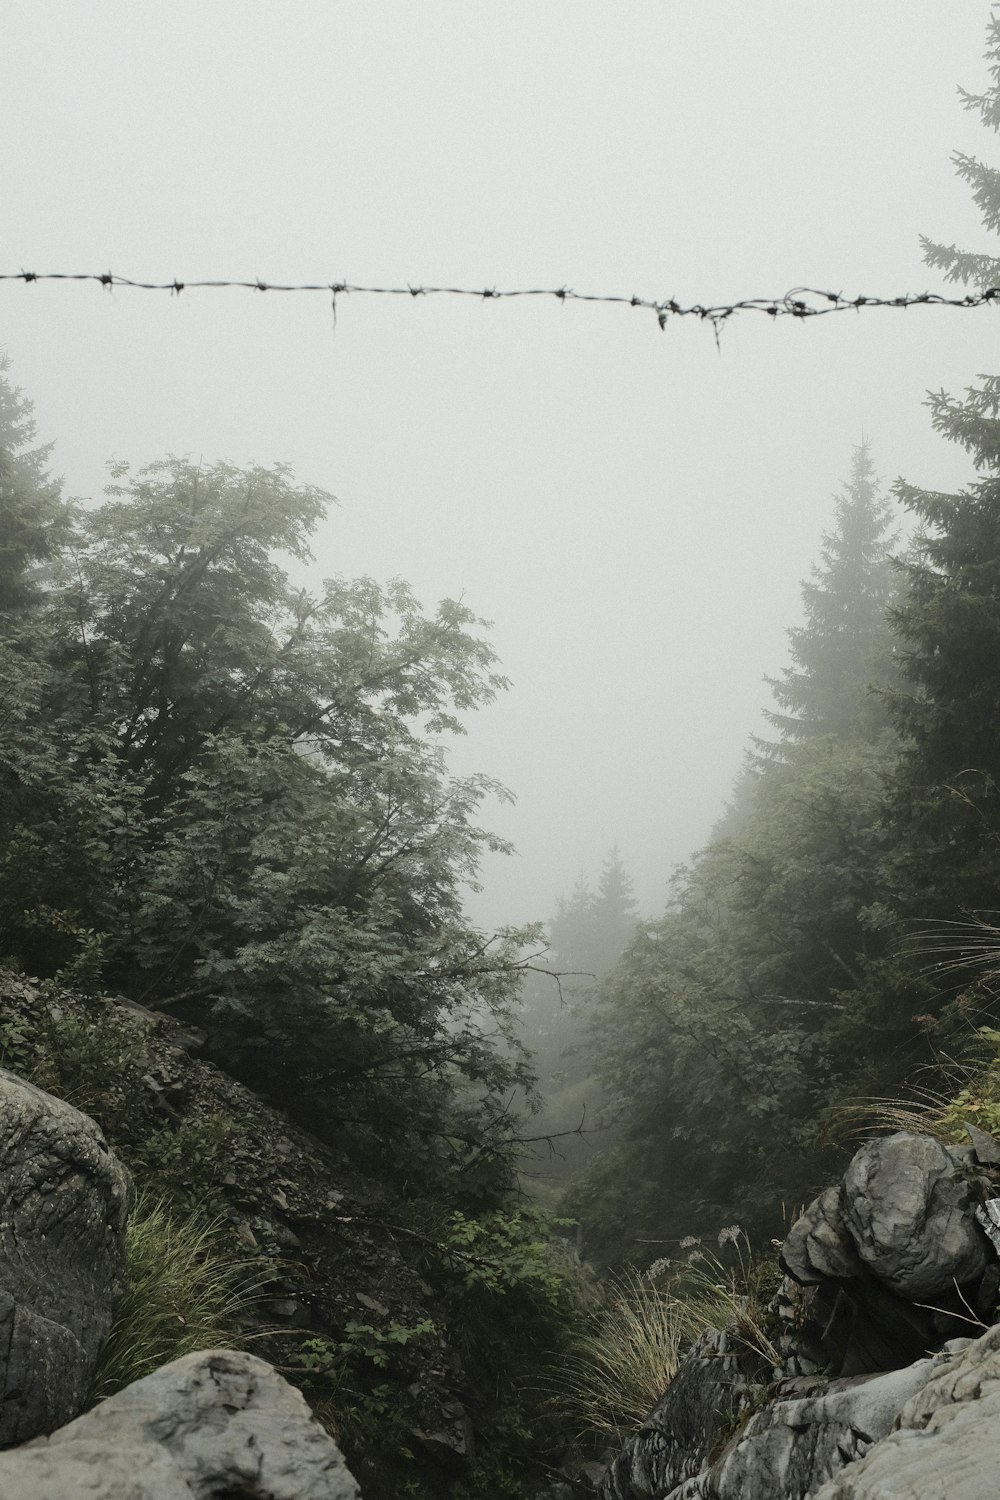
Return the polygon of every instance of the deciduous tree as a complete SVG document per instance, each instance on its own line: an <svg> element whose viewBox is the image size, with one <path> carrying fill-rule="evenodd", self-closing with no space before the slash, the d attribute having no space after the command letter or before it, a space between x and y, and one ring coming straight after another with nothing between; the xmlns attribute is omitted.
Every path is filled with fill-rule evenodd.
<svg viewBox="0 0 1000 1500"><path fill-rule="evenodd" d="M198 467L170 459L136 474L119 468L106 504L79 517L75 539L56 559L40 610L48 645L28 685L10 666L14 708L4 767L20 792L0 848L0 915L5 949L35 971L60 967L83 943L104 956L98 982L205 1025L216 1055L322 1132L418 1176L458 1169L457 1182L499 1181L510 1169L509 1091L527 1079L523 1059L509 1033L524 935L477 933L462 919L461 892L483 849L503 847L475 821L483 794L501 790L485 777L451 778L444 762L444 737L505 684L479 622L465 606L448 600L426 616L404 584L332 579L315 595L290 584L280 556L303 559L329 498L281 468Z"/></svg>

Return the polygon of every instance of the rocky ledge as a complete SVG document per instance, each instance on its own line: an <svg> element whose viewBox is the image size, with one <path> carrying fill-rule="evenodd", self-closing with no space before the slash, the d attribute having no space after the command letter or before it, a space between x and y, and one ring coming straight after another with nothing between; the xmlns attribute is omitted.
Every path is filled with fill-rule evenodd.
<svg viewBox="0 0 1000 1500"><path fill-rule="evenodd" d="M820 1195L795 1223L783 1246L784 1285L770 1310L780 1365L738 1330L708 1332L690 1352L662 1400L604 1473L600 1500L944 1500L994 1500L1000 1471L1000 1327L995 1325L1000 1274L991 1208L997 1191L998 1143L975 1130L971 1148L948 1147L927 1136L899 1133L869 1142L856 1154L840 1183Z"/></svg>

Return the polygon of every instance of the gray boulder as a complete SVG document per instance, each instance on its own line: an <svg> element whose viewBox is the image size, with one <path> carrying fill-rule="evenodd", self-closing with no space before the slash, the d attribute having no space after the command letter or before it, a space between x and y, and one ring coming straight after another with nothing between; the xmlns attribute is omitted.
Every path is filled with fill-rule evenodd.
<svg viewBox="0 0 1000 1500"><path fill-rule="evenodd" d="M108 1333L126 1283L125 1226L132 1199L131 1177L110 1151L97 1124L74 1108L0 1069L0 1437L0 1446L21 1442L62 1425L81 1411L101 1346Z"/></svg>
<svg viewBox="0 0 1000 1500"><path fill-rule="evenodd" d="M944 1146L930 1137L902 1132L870 1141L858 1151L843 1176L842 1215L862 1261L881 1282L911 1301L925 1300L945 1289L979 1280L985 1269L989 1253L986 1239L974 1219L967 1186L956 1174L956 1162Z"/></svg>
<svg viewBox="0 0 1000 1500"><path fill-rule="evenodd" d="M1000 1487L1000 1328L996 1326L936 1370L935 1376L903 1407L896 1430L877 1443L868 1454L817 1491L813 1500L946 1500L994 1500Z"/></svg>
<svg viewBox="0 0 1000 1500"><path fill-rule="evenodd" d="M847 1279L858 1276L863 1268L857 1249L845 1222L841 1206L841 1190L838 1185L826 1190L806 1208L792 1226L782 1248L782 1260L787 1270L801 1285L816 1283L825 1278Z"/></svg>
<svg viewBox="0 0 1000 1500"><path fill-rule="evenodd" d="M0 1495L21 1500L62 1500L84 1494L91 1500L217 1500L223 1496L251 1500L357 1500L358 1489L337 1446L314 1419L303 1397L266 1363L248 1354L214 1349L182 1357L109 1399L49 1437L0 1455Z"/></svg>
<svg viewBox="0 0 1000 1500"><path fill-rule="evenodd" d="M801 1317L797 1329L788 1369L822 1367L831 1375L849 1376L898 1368L914 1361L946 1339L966 1332L969 1310L986 1315L995 1304L998 1283L993 1254L976 1217L969 1178L978 1172L970 1148L946 1148L928 1136L900 1133L867 1143L856 1153L840 1185L828 1189L807 1208L790 1230L782 1250L782 1265L804 1290Z"/></svg>

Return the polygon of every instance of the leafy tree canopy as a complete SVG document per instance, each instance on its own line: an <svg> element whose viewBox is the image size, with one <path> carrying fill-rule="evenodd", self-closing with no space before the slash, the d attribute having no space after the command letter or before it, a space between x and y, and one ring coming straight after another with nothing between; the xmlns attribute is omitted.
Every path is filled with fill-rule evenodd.
<svg viewBox="0 0 1000 1500"><path fill-rule="evenodd" d="M508 1036L526 933L480 935L463 920L460 895L483 850L504 847L475 822L483 794L501 790L485 777L452 778L444 765L443 736L505 685L479 621L464 605L447 600L425 615L404 583L332 579L316 594L292 586L279 559L304 558L330 497L295 482L285 467L241 469L169 459L136 473L119 466L105 504L79 516L67 541L45 495L24 511L38 531L21 562L51 553L50 576L33 616L33 649L0 656L5 724L0 750L0 936L4 950L37 974L88 961L94 982L198 1020L217 1056L325 1135L426 1180L453 1171L470 1189L509 1173L509 1089L528 1080L524 1059Z"/></svg>

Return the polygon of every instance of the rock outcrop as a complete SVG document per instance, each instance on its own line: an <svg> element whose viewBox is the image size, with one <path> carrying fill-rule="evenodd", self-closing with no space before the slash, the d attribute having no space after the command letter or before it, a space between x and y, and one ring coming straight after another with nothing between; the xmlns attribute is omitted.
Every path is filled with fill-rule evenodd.
<svg viewBox="0 0 1000 1500"><path fill-rule="evenodd" d="M781 1261L793 1280L804 1288L802 1324L796 1331L796 1354L808 1369L822 1368L836 1377L897 1369L969 1330L969 1314L989 1319L996 1301L998 1270L995 1252L975 1216L976 1199L991 1190L982 1166L967 1149L949 1148L929 1137L901 1132L866 1143L853 1158L840 1184L823 1192L801 1215L784 1242Z"/></svg>
<svg viewBox="0 0 1000 1500"><path fill-rule="evenodd" d="M682 1482L699 1474L717 1453L749 1408L755 1386L771 1377L771 1368L743 1342L724 1332L709 1328L692 1348L671 1384L640 1430L626 1443L605 1474L600 1489L601 1500L623 1500L672 1494Z"/></svg>
<svg viewBox="0 0 1000 1500"><path fill-rule="evenodd" d="M636 1497L667 1496L682 1482L702 1471L746 1413L755 1384L771 1377L771 1371L744 1343L717 1329L708 1329L690 1352L663 1397L613 1461L601 1484L601 1500L632 1500Z"/></svg>
<svg viewBox="0 0 1000 1500"><path fill-rule="evenodd" d="M671 1500L694 1496L709 1500L757 1500L811 1496L818 1486L868 1451L891 1431L902 1406L931 1380L946 1354L879 1375L836 1380L800 1380L779 1384L778 1393L763 1410L752 1417L740 1435L694 1489L673 1491Z"/></svg>
<svg viewBox="0 0 1000 1500"><path fill-rule="evenodd" d="M302 1396L266 1363L248 1354L223 1350L186 1355L127 1388L47 1438L0 1455L0 1495L19 1500L60 1500L86 1495L89 1500L238 1500L356 1500L359 1491L336 1445L313 1418Z"/></svg>
<svg viewBox="0 0 1000 1500"><path fill-rule="evenodd" d="M52 1431L81 1412L102 1343L106 1337L125 1286L125 1228L132 1195L130 1175L109 1150L102 1132L88 1116L0 1069L0 1447Z"/></svg>
<svg viewBox="0 0 1000 1500"><path fill-rule="evenodd" d="M863 1145L839 1184L823 1193L801 1214L782 1247L787 1280L772 1309L783 1366L767 1368L763 1349L757 1357L704 1338L695 1346L652 1415L609 1467L600 1486L601 1500L856 1500L992 1500L1000 1483L1000 1326L972 1341L969 1328L995 1317L1000 1270L979 1202L993 1193L998 1144L985 1136L970 1149L947 1147L928 1137L899 1133Z"/></svg>
<svg viewBox="0 0 1000 1500"><path fill-rule="evenodd" d="M995 1326L938 1369L901 1411L895 1429L864 1456L815 1492L814 1500L992 1500L1000 1487L1000 1327Z"/></svg>

